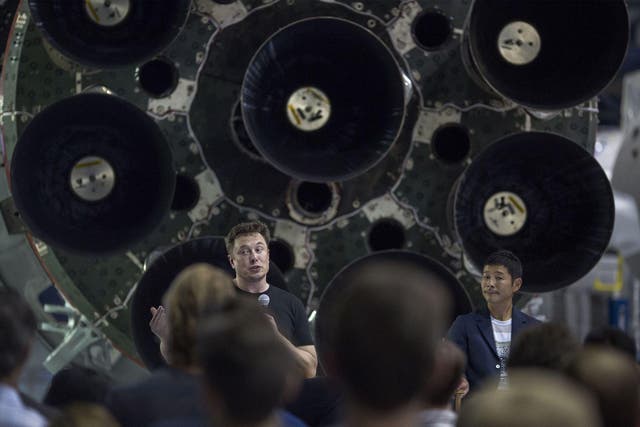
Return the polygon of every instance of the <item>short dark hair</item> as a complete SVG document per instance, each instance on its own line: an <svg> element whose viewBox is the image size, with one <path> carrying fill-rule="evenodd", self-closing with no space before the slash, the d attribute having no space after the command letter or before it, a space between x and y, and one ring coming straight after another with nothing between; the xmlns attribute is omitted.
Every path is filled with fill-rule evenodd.
<svg viewBox="0 0 640 427"><path fill-rule="evenodd" d="M100 404L104 404L106 397L110 390L112 385L111 379L106 375L91 368L75 366L70 366L60 371L53 376L48 390L43 400L44 404L58 408L62 408L75 402L80 402Z"/></svg>
<svg viewBox="0 0 640 427"><path fill-rule="evenodd" d="M585 338L584 343L586 345L595 345L615 348L631 356L636 361L636 343L634 339L621 329L611 326L603 326L590 331Z"/></svg>
<svg viewBox="0 0 640 427"><path fill-rule="evenodd" d="M492 265L496 266L500 265L505 267L513 279L522 278L522 264L520 260L513 252L506 250L499 250L490 254L486 259L484 266Z"/></svg>
<svg viewBox="0 0 640 427"><path fill-rule="evenodd" d="M228 301L216 310L206 313L199 330L198 353L201 365L204 371L204 378L209 388L221 397L226 417L236 422L249 424L261 421L267 418L281 402L284 396L289 372L295 368L295 361L291 352L277 337L264 312L255 300L239 297Z"/></svg>
<svg viewBox="0 0 640 427"><path fill-rule="evenodd" d="M508 368L542 368L559 372L565 369L581 348L580 343L566 326L559 323L550 322L535 325L521 332L512 343L507 364Z"/></svg>
<svg viewBox="0 0 640 427"><path fill-rule="evenodd" d="M17 368L24 363L28 355L32 340L35 334L37 326L36 319L30 307L24 298L16 291L10 288L0 288L0 343L2 343L0 354L0 379L6 378Z"/></svg>
<svg viewBox="0 0 640 427"><path fill-rule="evenodd" d="M383 262L352 278L340 301L324 315L331 316L329 350L332 354L332 373L342 380L351 399L359 405L384 411L393 410L418 397L432 368L436 344L443 331L444 315L447 311L448 303L447 295L425 274L415 274L390 262Z"/></svg>
<svg viewBox="0 0 640 427"><path fill-rule="evenodd" d="M270 239L270 233L268 227L263 223L259 221L251 221L238 224L233 227L225 237L225 243L228 255L232 255L233 248L236 238L241 235L256 233L261 234L268 246Z"/></svg>

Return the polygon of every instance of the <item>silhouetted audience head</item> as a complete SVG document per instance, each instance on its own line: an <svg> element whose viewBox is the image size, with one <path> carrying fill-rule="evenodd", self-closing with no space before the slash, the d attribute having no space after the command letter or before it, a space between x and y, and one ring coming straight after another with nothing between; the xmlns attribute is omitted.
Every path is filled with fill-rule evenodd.
<svg viewBox="0 0 640 427"><path fill-rule="evenodd" d="M265 315L264 311L256 301L242 298L237 298L227 302L220 309L212 311L203 318L200 327L198 349L211 408L217 425L249 425L262 422L274 414L276 407L280 405L287 389L291 368L296 363L293 354L276 335L274 328Z"/></svg>
<svg viewBox="0 0 640 427"><path fill-rule="evenodd" d="M47 405L60 408L75 402L81 402L103 404L107 395L110 390L112 383L109 377L92 369L84 367L71 366L60 371L53 376L51 383L43 401Z"/></svg>
<svg viewBox="0 0 640 427"><path fill-rule="evenodd" d="M381 262L348 278L346 287L338 302L324 313L318 313L330 319L328 323L327 353L325 357L326 368L331 375L338 377L344 385L349 401L359 407L382 412L390 412L417 400L424 387L425 380L431 372L436 345L444 330L445 315L448 311L449 300L443 289L433 282L434 278L419 272L412 271L392 262Z"/></svg>
<svg viewBox="0 0 640 427"><path fill-rule="evenodd" d="M9 288L0 288L0 344L0 382L15 382L28 357L37 326L36 319L29 305L17 291Z"/></svg>
<svg viewBox="0 0 640 427"><path fill-rule="evenodd" d="M179 367L188 367L197 365L196 345L197 331L200 315L206 309L217 306L236 296L231 277L227 273L220 269L204 263L199 263L190 266L183 270L174 280L164 297L164 304L167 308L169 334L167 342L167 354L170 364Z"/></svg>
<svg viewBox="0 0 640 427"><path fill-rule="evenodd" d="M509 375L509 387L500 391L492 381L486 384L463 404L459 415L457 427L599 427L600 424L593 400L586 391L562 376L547 370L522 369L512 371Z"/></svg>
<svg viewBox="0 0 640 427"><path fill-rule="evenodd" d="M590 345L612 347L626 353L635 360L637 360L636 355L637 350L635 340L621 329L611 326L604 326L593 330L586 335L584 342L585 346Z"/></svg>
<svg viewBox="0 0 640 427"><path fill-rule="evenodd" d="M443 407L449 404L464 374L466 365L466 356L456 345L448 341L441 341L436 349L433 369L427 380L427 384L423 392L423 401L427 407Z"/></svg>
<svg viewBox="0 0 640 427"><path fill-rule="evenodd" d="M566 371L567 375L574 379L592 392L598 401L603 427L636 427L640 421L639 414L640 395L639 391L640 379L635 362L630 356L615 349L597 348L585 348L572 362Z"/></svg>
<svg viewBox="0 0 640 427"><path fill-rule="evenodd" d="M85 427L89 426L94 427L119 427L120 425L110 413L107 409L100 405L91 403L75 403L66 407L61 415L55 419L50 425L50 427Z"/></svg>
<svg viewBox="0 0 640 427"><path fill-rule="evenodd" d="M580 343L566 326L562 324L550 322L536 325L523 331L517 336L512 344L507 364L508 369L517 368L542 368L559 371L564 369L581 348Z"/></svg>

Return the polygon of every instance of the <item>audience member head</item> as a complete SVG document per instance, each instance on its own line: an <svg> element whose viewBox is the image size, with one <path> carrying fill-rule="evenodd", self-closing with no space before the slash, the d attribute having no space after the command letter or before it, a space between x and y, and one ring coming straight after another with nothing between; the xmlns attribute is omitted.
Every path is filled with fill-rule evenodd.
<svg viewBox="0 0 640 427"><path fill-rule="evenodd" d="M252 221L250 222L241 223L234 226L225 237L225 243L228 254L232 255L236 238L241 235L252 234L256 233L262 235L267 245L270 243L270 232L268 228L264 223L257 221Z"/></svg>
<svg viewBox="0 0 640 427"><path fill-rule="evenodd" d="M92 369L84 367L71 366L60 371L54 375L48 390L43 400L44 404L59 408L61 408L75 402L85 402L90 403L103 404L108 393L111 387L111 381L109 377Z"/></svg>
<svg viewBox="0 0 640 427"><path fill-rule="evenodd" d="M75 403L66 407L61 415L55 418L49 427L83 427L87 426L96 427L119 427L120 425L110 413L107 409L100 405L92 403Z"/></svg>
<svg viewBox="0 0 640 427"><path fill-rule="evenodd" d="M598 348L587 348L579 353L566 370L567 375L574 379L591 391L597 400L602 420L603 427L632 427L637 426L640 420L639 415L640 394L638 388L640 384L638 372L634 360L626 354L614 349Z"/></svg>
<svg viewBox="0 0 640 427"><path fill-rule="evenodd" d="M28 357L37 326L35 317L29 305L17 291L9 288L0 288L0 382L5 382L15 386L19 375Z"/></svg>
<svg viewBox="0 0 640 427"><path fill-rule="evenodd" d="M174 280L164 297L164 304L167 308L169 333L167 345L167 354L170 364L179 367L192 367L197 364L196 347L197 328L202 311L219 305L236 296L231 277L223 270L204 263L199 263L190 266L183 270Z"/></svg>
<svg viewBox="0 0 640 427"><path fill-rule="evenodd" d="M485 261L484 266L504 266L507 270L510 275L512 280L522 278L523 271L521 262L519 258L512 252L507 250L499 250L492 253L487 257Z"/></svg>
<svg viewBox="0 0 640 427"><path fill-rule="evenodd" d="M515 338L512 344L507 364L508 368L541 368L562 371L577 353L581 347L579 342L564 324L550 322L538 324L523 331Z"/></svg>
<svg viewBox="0 0 640 427"><path fill-rule="evenodd" d="M448 406L464 374L466 365L466 358L464 353L454 344L446 340L439 343L435 353L434 364L432 372L427 381L427 384L423 392L423 401L427 407L444 407Z"/></svg>
<svg viewBox="0 0 640 427"><path fill-rule="evenodd" d="M635 360L636 360L636 345L635 340L621 329L611 326L604 326L590 331L584 341L585 346L603 346L615 348L627 354Z"/></svg>
<svg viewBox="0 0 640 427"><path fill-rule="evenodd" d="M522 369L512 371L509 375L509 387L504 390L497 389L494 382L487 383L463 404L459 415L457 427L588 427L601 427L591 396L582 388L559 375L545 370Z"/></svg>
<svg viewBox="0 0 640 427"><path fill-rule="evenodd" d="M358 408L390 413L418 400L426 379L431 372L436 345L443 332L443 328L450 301L442 288L435 283L433 277L408 269L403 265L390 261L376 264L345 279L345 289L339 300L323 314L329 320L327 344L328 349L324 359L328 372L339 379L344 385L349 401Z"/></svg>
<svg viewBox="0 0 640 427"><path fill-rule="evenodd" d="M271 417L285 395L289 383L291 367L295 365L294 355L276 335L273 327L256 301L243 298L237 298L229 301L217 310L213 310L203 318L199 330L198 350L208 393L210 406L217 422L223 425L249 425L261 423Z"/></svg>

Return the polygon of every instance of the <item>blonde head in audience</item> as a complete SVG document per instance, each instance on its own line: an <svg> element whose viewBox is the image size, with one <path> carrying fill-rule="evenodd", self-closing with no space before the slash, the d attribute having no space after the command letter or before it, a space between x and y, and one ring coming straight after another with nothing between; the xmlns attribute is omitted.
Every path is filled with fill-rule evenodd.
<svg viewBox="0 0 640 427"><path fill-rule="evenodd" d="M198 263L188 267L175 278L164 297L164 304L167 308L168 314L169 335L167 345L167 356L171 365L184 368L197 366L196 347L197 326L200 316L205 309L218 306L236 296L231 277L225 271L204 263Z"/></svg>
<svg viewBox="0 0 640 427"><path fill-rule="evenodd" d="M120 425L110 413L107 409L100 405L91 403L74 403L67 406L61 414L53 420L49 427L83 427L87 426L96 427L120 427Z"/></svg>
<svg viewBox="0 0 640 427"><path fill-rule="evenodd" d="M597 427L601 427L595 403L588 392L559 374L544 370L530 369L515 369L509 373L509 384L507 390L498 390L495 383L488 383L464 403L458 419L457 427Z"/></svg>
<svg viewBox="0 0 640 427"><path fill-rule="evenodd" d="M613 348L586 347L572 362L568 367L566 371L569 376L587 388L597 400L598 406L602 420L603 427L636 427L640 420L640 413L639 409L640 397L639 385L640 381L635 361L628 354Z"/></svg>

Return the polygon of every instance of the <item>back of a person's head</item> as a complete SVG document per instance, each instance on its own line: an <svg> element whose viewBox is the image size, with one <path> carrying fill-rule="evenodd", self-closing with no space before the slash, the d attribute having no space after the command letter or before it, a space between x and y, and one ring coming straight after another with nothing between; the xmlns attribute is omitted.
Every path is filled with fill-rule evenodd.
<svg viewBox="0 0 640 427"><path fill-rule="evenodd" d="M427 406L441 407L448 404L453 397L455 391L460 383L466 367L466 356L456 345L448 341L441 341L436 349L433 369L427 380L426 386L423 392L423 400Z"/></svg>
<svg viewBox="0 0 640 427"><path fill-rule="evenodd" d="M597 399L604 427L635 427L640 420L638 405L640 401L640 396L639 392L640 380L635 362L630 356L618 350L602 348L587 348L580 352L566 370L567 375L574 379L591 391Z"/></svg>
<svg viewBox="0 0 640 427"><path fill-rule="evenodd" d="M523 271L522 264L520 260L513 252L506 250L499 250L492 253L487 257L485 261L484 266L490 265L495 266L504 266L508 271L511 276L512 280L522 277Z"/></svg>
<svg viewBox="0 0 640 427"><path fill-rule="evenodd" d="M514 340L511 347L507 364L508 368L542 368L560 371L564 369L581 348L580 343L564 324L549 322L536 325L521 332Z"/></svg>
<svg viewBox="0 0 640 427"><path fill-rule="evenodd" d="M271 415L283 398L290 373L296 366L292 352L278 338L263 310L254 299L236 298L227 302L219 309L206 314L199 329L198 344L198 352L207 386L217 401L212 403L213 408L221 406L223 413L218 415L224 418L228 423L243 425L261 422Z"/></svg>
<svg viewBox="0 0 640 427"><path fill-rule="evenodd" d="M508 389L500 390L493 381L488 382L472 396L465 400L459 415L457 427L601 427L593 400L587 392L561 375L545 370L521 369L512 371L509 375Z"/></svg>
<svg viewBox="0 0 640 427"><path fill-rule="evenodd" d="M584 342L585 346L602 346L614 348L626 353L636 361L636 345L635 340L621 329L611 326L603 326L590 331L585 338Z"/></svg>
<svg viewBox="0 0 640 427"><path fill-rule="evenodd" d="M219 305L236 295L231 278L225 271L205 263L199 263L190 266L183 270L174 280L164 297L165 304L168 314L169 335L167 345L169 362L173 365L181 367L195 366L197 358L195 350L198 320L201 314L205 310Z"/></svg>
<svg viewBox="0 0 640 427"><path fill-rule="evenodd" d="M94 427L119 427L120 425L110 413L109 411L102 406L94 403L88 403L76 403L69 405L65 408L60 416L56 417L50 425L50 427L85 427L89 426Z"/></svg>
<svg viewBox="0 0 640 427"><path fill-rule="evenodd" d="M352 279L342 298L332 309L331 343L329 343L331 364L329 368L331 374L337 376L344 385L350 400L360 406L381 411L390 411L400 407L419 397L427 377L431 371L436 345L442 334L449 301L443 289L420 274L404 270L393 263L381 263Z"/></svg>
<svg viewBox="0 0 640 427"><path fill-rule="evenodd" d="M70 366L60 371L53 376L51 383L43 401L47 405L60 408L75 402L81 402L103 404L112 384L110 378L106 375L86 367Z"/></svg>
<svg viewBox="0 0 640 427"><path fill-rule="evenodd" d="M28 304L18 292L9 288L0 288L0 381L4 380L12 374L23 365L28 356L31 345L37 326L35 317L31 309Z"/></svg>

